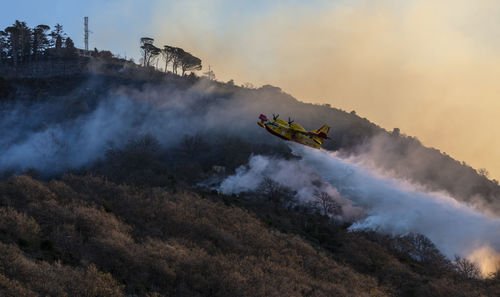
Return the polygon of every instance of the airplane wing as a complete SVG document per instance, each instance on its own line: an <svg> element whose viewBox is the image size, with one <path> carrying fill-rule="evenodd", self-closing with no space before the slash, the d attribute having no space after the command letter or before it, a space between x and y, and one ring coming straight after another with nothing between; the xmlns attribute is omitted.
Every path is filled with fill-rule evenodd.
<svg viewBox="0 0 500 297"><path fill-rule="evenodd" d="M301 125L294 123L292 123L288 125L290 130L291 130L295 132L303 133L307 133L308 131L304 129Z"/></svg>

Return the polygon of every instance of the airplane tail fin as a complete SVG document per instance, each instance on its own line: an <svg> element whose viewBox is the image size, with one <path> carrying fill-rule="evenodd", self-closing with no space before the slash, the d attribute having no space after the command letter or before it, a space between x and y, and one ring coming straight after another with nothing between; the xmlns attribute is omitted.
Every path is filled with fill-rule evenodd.
<svg viewBox="0 0 500 297"><path fill-rule="evenodd" d="M330 127L326 125L324 125L320 128L312 131L314 141L315 141L321 146L325 139L330 139L327 135L330 129Z"/></svg>
<svg viewBox="0 0 500 297"><path fill-rule="evenodd" d="M328 139L328 137L327 135L330 129L330 127L326 125L323 125L322 127L316 130L313 131L316 132L320 138L327 139Z"/></svg>

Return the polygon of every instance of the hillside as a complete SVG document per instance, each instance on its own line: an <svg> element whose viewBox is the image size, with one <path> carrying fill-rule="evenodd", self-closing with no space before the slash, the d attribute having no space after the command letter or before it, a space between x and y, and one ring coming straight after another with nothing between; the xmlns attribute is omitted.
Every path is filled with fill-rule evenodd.
<svg viewBox="0 0 500 297"><path fill-rule="evenodd" d="M435 258L427 262L418 263L403 252L395 250L396 241L373 234L347 233L339 226L321 216L297 211L279 210L260 215L267 223L263 223L256 215L239 207L224 205L219 196L203 195L183 191L176 194L159 188L139 188L111 183L100 177L65 175L62 179L43 183L26 176L14 177L0 184L1 210L0 228L2 257L1 258L0 290L6 296L32 296L48 294L52 296L115 296L135 294L142 296L301 296L477 296L481 294L493 296L499 292L498 282L493 279L482 281L465 279L453 270L437 251L425 252ZM242 206L258 212L265 208L250 201L240 202ZM306 221L311 225L305 229L299 227Z"/></svg>
<svg viewBox="0 0 500 297"><path fill-rule="evenodd" d="M203 199L192 193L171 194L161 189L140 190L132 187L115 185L99 178L67 176L62 180L43 184L25 176L14 178L1 186L3 208L2 231L9 232L2 237L2 263L4 278L14 283L18 282L35 292L56 295L68 292L72 295L115 296L124 292L141 294L159 292L163 295L190 296L208 295L217 296L291 296L296 294L316 296L335 295L366 296L373 294L383 296L374 279L357 273L351 268L338 264L323 253L319 253L298 237L266 229L256 218L239 208L226 207L222 204ZM74 288L61 277L64 271L79 279L88 279L89 284Z"/></svg>
<svg viewBox="0 0 500 297"><path fill-rule="evenodd" d="M7 296L90 296L375 296L495 296L500 294L499 272L482 280L467 260L450 261L423 235L390 236L369 231L350 231L350 222L329 217L310 204L294 202L292 189L277 186L279 199L262 189L237 195L223 195L209 188L236 172L254 155L293 161L298 158L284 142L269 135L256 125L257 115L278 113L285 118L290 116L310 130L327 123L333 128L324 147L391 176L411 181L430 191L446 191L458 199L472 203L498 217L500 213L500 186L472 168L435 149L423 147L416 138L385 130L359 116L332 107L303 103L273 85L251 89L201 78L143 71L123 73L111 71L35 79L22 78L0 79L0 125L2 129L0 140L0 250L0 293Z"/></svg>
<svg viewBox="0 0 500 297"><path fill-rule="evenodd" d="M42 139L52 144L67 142L65 133L70 133L69 129L75 129L81 134L81 119L91 126L93 120L104 120L92 118L109 112L114 123L110 123L117 134L105 136L90 149L102 151L92 153L87 159L82 161L66 160L65 168L81 169L104 157L111 144L114 148L121 149L130 141L135 141L148 134L160 142L160 155L178 154L180 150L171 150L189 137L199 136L208 149L194 153L197 159L195 164L203 163L203 172L215 165L227 166L231 170L245 163L251 153L270 152L276 149L284 153L287 149L281 142L269 137L262 131L254 126L258 114L281 113L283 117L291 117L311 130L327 123L333 127L329 135L333 140L325 143L324 148L331 150L338 150L345 155L365 156L373 166L391 172L393 176L420 184L432 190L444 190L459 199L473 203L500 215L500 187L496 180L491 180L463 162L458 161L436 149L423 147L417 138L397 133L390 133L352 112L348 113L332 107L303 103L276 87L266 86L256 89L250 89L197 78L193 76L184 78L171 74L143 73L137 71L136 75L117 73L110 75L91 74L41 79L23 79L1 80L3 113L21 112L27 115L27 121L4 116L1 121L2 127L9 127L25 137L32 136L41 131L45 133L55 130L62 133L57 139ZM63 170L54 170L54 165L12 163L3 161L3 166L18 173L30 166L44 174L49 173L60 174ZM220 159L228 155L219 151L223 138L231 138L230 148L224 145L224 149L232 149L231 160ZM2 148L8 149L13 137L8 133L2 139ZM54 151L48 151L48 156L53 162L60 161ZM64 143L64 149L71 150L75 143ZM40 159L40 155L30 150L34 158ZM135 107L138 111L128 115ZM37 126L43 122L44 128ZM125 127L116 127L122 123Z"/></svg>

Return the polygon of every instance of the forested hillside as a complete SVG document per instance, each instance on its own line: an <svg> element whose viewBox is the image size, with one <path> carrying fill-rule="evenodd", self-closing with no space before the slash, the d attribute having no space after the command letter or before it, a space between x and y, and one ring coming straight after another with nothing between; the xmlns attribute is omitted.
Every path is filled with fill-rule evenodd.
<svg viewBox="0 0 500 297"><path fill-rule="evenodd" d="M170 74L137 72L137 78L128 73L116 73L112 75L85 74L65 77L41 79L0 79L2 87L2 125L18 132L15 137L12 133L4 134L2 149L7 150L22 141L36 161L31 164L3 160L3 171L21 172L29 167L36 169L44 176L62 173L61 163L66 162L65 169L107 170L104 163L98 163L113 153L123 153L147 135L159 142L154 156L170 163L162 162L163 168L154 167L161 171L184 170L177 167L176 163L186 164L182 167L201 166L202 170L187 170L195 180L203 179L213 165L226 166L230 171L245 163L251 153L261 152L286 154L287 147L254 126L258 114L280 114L284 117L291 117L309 129L315 129L326 123L332 127L330 134L332 140L325 142L325 149L338 150L343 154L360 156L369 159L370 164L386 170L396 177L409 180L434 190L445 190L457 198L484 206L496 214L500 214L500 188L496 180L489 180L485 174L435 149L423 147L418 140L395 131L390 133L354 113L349 113L327 106L302 103L276 87L266 86L256 89L249 89L193 76L183 77ZM70 156L79 140L71 141L66 138L67 134L83 132L81 126L82 121L88 125L105 124L95 116L106 117L108 112L114 134L97 137L91 154L84 160L61 160L62 156L56 150L62 150ZM42 140L50 144L44 160L34 148L33 137L41 134ZM13 117L14 112L26 114L28 121ZM179 171L176 178L180 180L185 179Z"/></svg>
<svg viewBox="0 0 500 297"><path fill-rule="evenodd" d="M300 192L292 184L308 170L296 161L301 158L284 141L270 135L256 124L259 114L288 116L310 131L326 124L332 127L324 148L380 175L410 184L427 192L446 192L447 198L468 202L471 208L458 204L465 213L488 213L480 219L495 223L500 214L500 186L482 169L477 170L436 149L424 147L415 137L407 136L397 128L389 132L359 115L329 106L301 102L277 87L268 85L257 88L216 81L211 70L201 77L192 72L201 69L201 60L183 49L173 46L155 47L153 38L141 37L142 65L115 57L107 51L80 52L57 24L49 34L49 26L41 25L31 28L22 22L18 22L0 32L0 296L500 296L500 275L498 271L485 275L477 264L463 257L451 258L426 236L412 232L394 233L352 228L356 221L367 217L371 210L342 196L316 172L307 172L311 187L322 191ZM251 175L252 166L264 168L258 161L267 162L268 175L285 173L280 182L267 176L252 188L237 193L223 192L221 184L230 177ZM155 69L153 61L162 54L165 68ZM356 182L356 186L379 180L366 178ZM488 230L483 235L495 234L495 230ZM348 170L345 180L354 174ZM493 237L488 243L499 243Z"/></svg>
<svg viewBox="0 0 500 297"><path fill-rule="evenodd" d="M88 75L31 80L27 79L1 80L2 90L2 181L0 186L1 292L7 296L32 295L117 296L121 295L158 296L436 296L496 296L500 292L498 273L482 280L473 264L464 259L453 262L443 256L427 238L415 234L394 237L368 232L347 232L348 225L329 218L311 205L293 205L264 191L257 195L221 196L199 185L233 172L254 154L294 158L288 146L268 135L255 124L255 115L274 112L292 116L309 128L316 128L325 122L332 126L331 141L325 147L353 155L382 154L377 164L430 187L448 190L467 200L472 192L483 194L485 205L496 211L498 186L468 167L435 150L423 147L416 139L387 132L363 118L331 107L302 103L275 87L267 86L257 89L244 88L200 78L168 75L134 78L118 75L114 76ZM430 165L408 166L405 156L417 153L424 160L433 160ZM470 176L465 182L450 178L450 174ZM284 188L280 197L291 194ZM93 152L87 156L82 149Z"/></svg>
<svg viewBox="0 0 500 297"><path fill-rule="evenodd" d="M398 240L370 233L347 233L343 227L325 217L300 208L293 210L278 207L266 212L266 200L223 197L182 191L175 193L167 189L118 185L99 177L66 175L60 179L44 183L27 176L14 177L0 184L0 218L1 252L0 292L5 296L34 296L40 295L63 296L117 296L137 294L141 296L411 296L494 296L500 292L498 277L485 280L474 279L463 267L456 268L439 254L426 239L409 236ZM427 256L423 261L412 260L411 253Z"/></svg>

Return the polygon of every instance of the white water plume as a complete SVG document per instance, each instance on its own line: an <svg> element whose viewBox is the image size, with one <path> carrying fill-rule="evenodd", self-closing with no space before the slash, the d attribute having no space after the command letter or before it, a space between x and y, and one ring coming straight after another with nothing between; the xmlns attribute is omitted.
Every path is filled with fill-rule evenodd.
<svg viewBox="0 0 500 297"><path fill-rule="evenodd" d="M403 235L411 232L423 234L433 241L443 254L450 258L456 255L467 257L478 264L484 276L495 270L500 254L500 219L489 217L445 193L437 192L426 192L407 182L387 177L366 168L350 160L341 158L334 153L322 150L316 150L292 144L293 153L301 157L298 161L277 160L260 156L252 157L247 167L240 168L235 175L228 178L221 184L221 188L227 192L238 192L255 189L259 183L265 176L290 186L300 193L313 193L311 181L319 177L352 203L351 208L365 209L365 216L354 223L349 229L356 230L370 229L394 235Z"/></svg>

